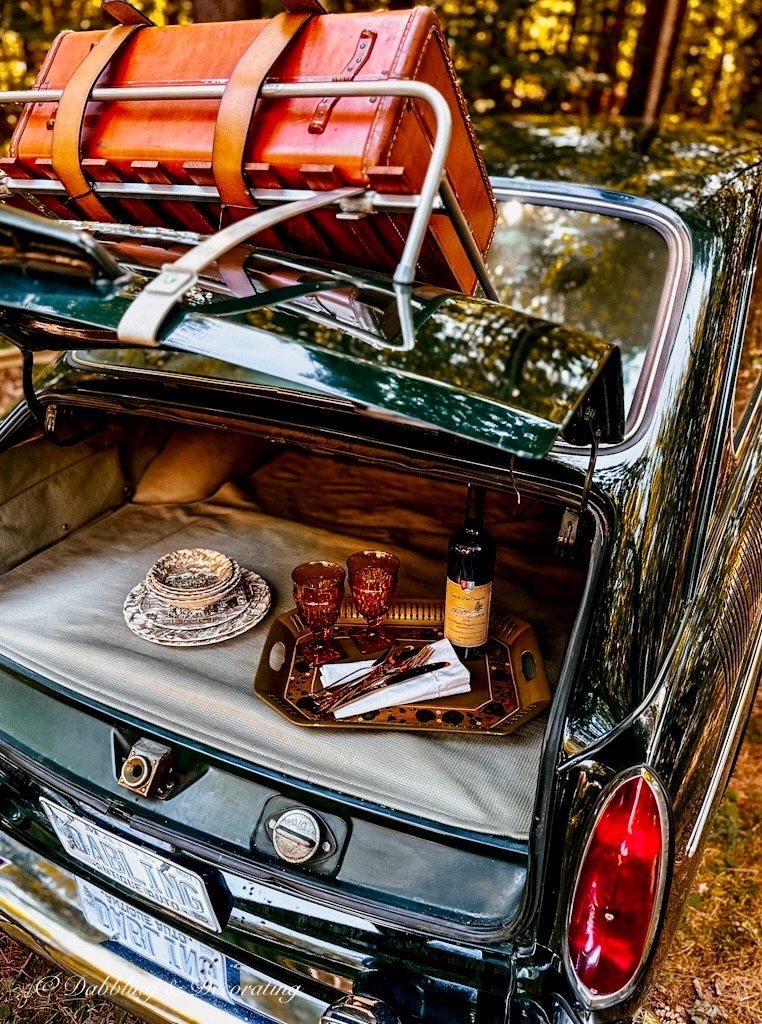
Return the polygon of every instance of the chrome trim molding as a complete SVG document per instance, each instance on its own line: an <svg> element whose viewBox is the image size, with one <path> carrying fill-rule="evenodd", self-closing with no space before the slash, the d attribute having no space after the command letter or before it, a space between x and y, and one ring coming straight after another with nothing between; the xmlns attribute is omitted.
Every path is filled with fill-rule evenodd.
<svg viewBox="0 0 762 1024"><path fill-rule="evenodd" d="M736 703L705 795L694 827L686 846L686 856L691 859L700 847L703 834L710 820L713 804L718 796L733 753L742 719L748 710L748 702L752 699L762 672L762 628L757 641L740 694Z"/></svg>
<svg viewBox="0 0 762 1024"><path fill-rule="evenodd" d="M636 989L649 958L662 912L667 880L670 870L670 842L671 820L670 805L663 786L657 775L645 764L628 769L616 776L603 788L591 819L590 831L582 853L575 866L574 881L566 910L564 931L562 936L564 965L569 981L586 1007L593 1010L609 1008L625 1001ZM626 986L615 992L605 996L599 996L592 992L580 981L572 964L568 944L568 939L572 908L576 896L581 868L587 856L592 840L595 827L607 805L618 790L633 778L643 778L649 786L656 800L660 816L662 845L659 875L656 896L644 948L639 962Z"/></svg>
<svg viewBox="0 0 762 1024"><path fill-rule="evenodd" d="M353 994L342 998L330 1006L321 1019L320 1024L401 1024L398 1015L389 1005L374 997Z"/></svg>
<svg viewBox="0 0 762 1024"><path fill-rule="evenodd" d="M614 446L602 446L602 452L627 446L645 425L658 374L671 347L686 295L693 254L691 235L681 218L669 208L651 200L625 193L618 193L589 186L493 177L492 182L497 202L516 200L528 203L596 213L641 223L658 232L664 240L668 250L668 270L646 359L639 378L632 409L628 413L624 441ZM567 446L557 445L556 449L567 451Z"/></svg>

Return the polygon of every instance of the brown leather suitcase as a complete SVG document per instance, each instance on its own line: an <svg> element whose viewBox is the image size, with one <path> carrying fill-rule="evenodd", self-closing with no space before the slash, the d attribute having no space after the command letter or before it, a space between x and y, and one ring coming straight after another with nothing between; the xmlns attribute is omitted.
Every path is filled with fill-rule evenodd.
<svg viewBox="0 0 762 1024"><path fill-rule="evenodd" d="M206 233L256 209L251 189L326 189L344 185L368 186L381 193L418 193L427 166L436 124L427 103L403 98L373 96L305 99L257 98L262 83L353 81L367 83L408 79L431 83L446 97L454 123L446 174L481 252L486 254L496 222L495 204L445 42L433 11L423 7L403 11L350 14L315 14L314 0L301 0L304 10L282 14L271 20L162 27L138 23L118 25L112 31L64 32L55 39L34 88L65 90L60 103L27 104L15 132L4 168L10 176L63 181L69 200L43 200L56 215L190 228ZM323 210L268 232L263 244L353 265L391 271L399 259L410 221L409 214L395 212L349 221ZM416 274L422 280L471 292L477 284L474 270L448 217L434 216L427 233ZM141 198L103 198L91 190L96 181L216 186L221 202ZM224 84L223 98L93 102L89 97L94 87L190 85Z"/></svg>

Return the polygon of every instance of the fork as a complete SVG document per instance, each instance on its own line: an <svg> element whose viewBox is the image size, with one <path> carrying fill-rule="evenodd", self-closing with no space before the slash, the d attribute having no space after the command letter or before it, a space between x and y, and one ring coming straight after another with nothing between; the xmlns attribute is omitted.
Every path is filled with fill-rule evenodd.
<svg viewBox="0 0 762 1024"><path fill-rule="evenodd" d="M376 677L379 672L383 672L392 665L408 656L407 652L413 652L413 647L397 648L393 646L375 661L370 668L364 667L349 674L333 684L323 686L312 694L313 700L319 703L335 695L347 686L352 685L370 676Z"/></svg>
<svg viewBox="0 0 762 1024"><path fill-rule="evenodd" d="M433 651L433 645L424 645L402 663L388 670L382 675L371 679L365 678L358 681L347 690L343 689L335 701L326 706L322 706L320 710L331 713L343 707L347 704L376 690L391 685L396 675L421 667L431 658Z"/></svg>

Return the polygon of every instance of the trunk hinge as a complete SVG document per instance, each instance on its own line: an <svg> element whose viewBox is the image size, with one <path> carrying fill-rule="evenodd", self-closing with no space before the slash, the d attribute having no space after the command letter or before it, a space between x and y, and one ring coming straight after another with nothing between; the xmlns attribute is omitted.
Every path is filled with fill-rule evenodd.
<svg viewBox="0 0 762 1024"><path fill-rule="evenodd" d="M589 463L578 508L574 508L567 506L563 513L556 545L556 552L560 558L574 558L579 538L581 517L587 506L599 448L600 430L594 427L595 411L592 406L587 405L580 415L589 429L591 450Z"/></svg>
<svg viewBox="0 0 762 1024"><path fill-rule="evenodd" d="M22 385L24 397L28 407L38 426L43 427L45 420L45 411L38 399L34 388L33 379L34 365L33 356L33 352L27 349L21 349L22 361Z"/></svg>
<svg viewBox="0 0 762 1024"><path fill-rule="evenodd" d="M100 421L87 428L64 436L59 435L59 407L54 403L44 407L40 402L35 391L33 378L34 366L33 352L25 349L22 352L22 384L24 397L31 413L36 423L43 431L48 440L59 447L68 447L73 446L96 435L104 427Z"/></svg>

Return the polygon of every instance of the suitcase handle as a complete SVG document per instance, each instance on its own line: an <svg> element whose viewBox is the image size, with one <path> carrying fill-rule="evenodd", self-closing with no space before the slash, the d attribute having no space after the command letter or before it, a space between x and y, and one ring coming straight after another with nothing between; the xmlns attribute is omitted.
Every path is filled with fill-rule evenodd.
<svg viewBox="0 0 762 1024"><path fill-rule="evenodd" d="M368 29L363 29L352 57L342 72L334 77L333 81L352 81L367 62L369 58L378 34ZM331 113L338 101L338 97L322 97L318 104L308 127L309 132L315 134L323 134Z"/></svg>

